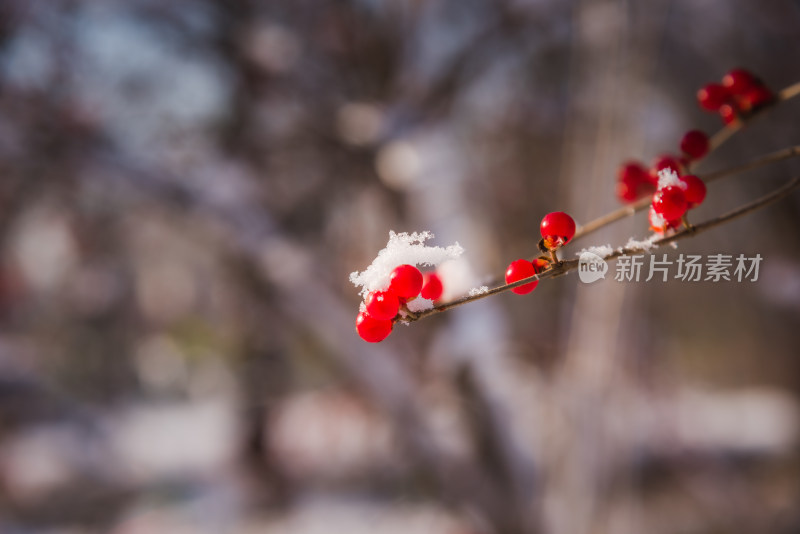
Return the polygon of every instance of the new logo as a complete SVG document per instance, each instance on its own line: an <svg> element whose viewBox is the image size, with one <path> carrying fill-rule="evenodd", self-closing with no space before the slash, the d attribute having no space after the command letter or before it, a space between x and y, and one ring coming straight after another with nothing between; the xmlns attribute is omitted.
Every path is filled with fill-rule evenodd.
<svg viewBox="0 0 800 534"><path fill-rule="evenodd" d="M608 270L608 266L604 259L600 256L591 252L586 251L580 254L579 262L578 275L581 281L587 284L592 283L602 278L604 279Z"/></svg>

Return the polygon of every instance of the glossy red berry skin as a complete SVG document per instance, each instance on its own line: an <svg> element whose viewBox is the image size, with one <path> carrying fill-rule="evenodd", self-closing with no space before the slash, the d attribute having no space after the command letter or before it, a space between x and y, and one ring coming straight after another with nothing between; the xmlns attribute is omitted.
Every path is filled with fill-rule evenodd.
<svg viewBox="0 0 800 534"><path fill-rule="evenodd" d="M532 263L524 259L520 259L514 261L509 265L505 274L505 281L508 284L527 278L536 274L536 269ZM513 292L520 295L529 293L535 289L539 280L510 289Z"/></svg>
<svg viewBox="0 0 800 534"><path fill-rule="evenodd" d="M423 283L423 277L419 269L411 265L405 264L397 267L390 273L390 284L389 288L399 299L409 299L418 296L421 290Z"/></svg>
<svg viewBox="0 0 800 534"><path fill-rule="evenodd" d="M440 298L443 292L443 285L438 274L434 272L428 272L423 275L423 284L420 295L424 298L434 301Z"/></svg>
<svg viewBox="0 0 800 534"><path fill-rule="evenodd" d="M723 104L727 103L731 96L727 89L723 85L712 83L701 88L697 93L697 99L700 106L705 110L713 112L717 112Z"/></svg>
<svg viewBox="0 0 800 534"><path fill-rule="evenodd" d="M761 85L760 80L747 70L739 68L740 69L733 69L724 76L722 80L722 84L731 95L742 95L754 87Z"/></svg>
<svg viewBox="0 0 800 534"><path fill-rule="evenodd" d="M680 178L686 186L684 193L688 209L691 209L701 204L705 199L707 191L705 184L701 179L693 175L687 175Z"/></svg>
<svg viewBox="0 0 800 534"><path fill-rule="evenodd" d="M372 318L383 320L390 320L396 317L399 310L400 303L396 295L390 291L375 291L368 294L365 303L367 312Z"/></svg>
<svg viewBox="0 0 800 534"><path fill-rule="evenodd" d="M719 113L725 125L730 125L736 122L738 118L736 109L733 105L727 104L723 104L719 109Z"/></svg>
<svg viewBox="0 0 800 534"><path fill-rule="evenodd" d="M685 214L688 208L688 204L684 192L680 187L674 186L670 186L660 190L654 195L652 205L654 211L664 219L669 221L678 220Z"/></svg>
<svg viewBox="0 0 800 534"><path fill-rule="evenodd" d="M574 235L576 230L576 226L572 217L563 212L553 212L546 215L542 220L540 226L540 231L545 243L548 248L556 248L561 245L568 243Z"/></svg>
<svg viewBox="0 0 800 534"><path fill-rule="evenodd" d="M703 158L709 152L710 146L710 142L708 136L703 132L699 130L691 130L684 135L680 143L680 150L691 159L697 160Z"/></svg>
<svg viewBox="0 0 800 534"><path fill-rule="evenodd" d="M376 319L365 312L360 312L357 316L355 324L358 335L365 341L372 343L380 342L384 339L391 333L393 326L393 322L389 320Z"/></svg>

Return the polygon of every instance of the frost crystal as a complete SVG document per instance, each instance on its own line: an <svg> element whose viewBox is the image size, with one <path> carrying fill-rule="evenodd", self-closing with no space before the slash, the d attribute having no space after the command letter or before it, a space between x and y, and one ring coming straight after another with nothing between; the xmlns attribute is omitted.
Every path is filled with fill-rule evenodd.
<svg viewBox="0 0 800 534"><path fill-rule="evenodd" d="M613 253L614 249L609 243L609 245L597 246L592 246L583 249L579 252L575 254L580 257L583 254L587 252L594 254L598 256L603 257L607 256Z"/></svg>
<svg viewBox="0 0 800 534"><path fill-rule="evenodd" d="M657 173L659 177L658 182L657 189L661 190L667 187L675 186L683 190L687 189L687 184L681 180L676 172L669 168L664 168Z"/></svg>
<svg viewBox="0 0 800 534"><path fill-rule="evenodd" d="M352 283L361 289L359 293L364 296L371 291L388 288L390 274L395 267L404 264L428 266L435 266L447 260L455 259L462 255L465 250L457 243L447 247L429 246L424 243L435 236L428 231L410 233L397 233L390 231L387 246L381 250L371 264L364 271L351 273L349 278Z"/></svg>
<svg viewBox="0 0 800 534"><path fill-rule="evenodd" d="M489 289L488 286L483 285L478 288L474 288L470 289L468 293L470 297L475 296L482 294L488 293Z"/></svg>

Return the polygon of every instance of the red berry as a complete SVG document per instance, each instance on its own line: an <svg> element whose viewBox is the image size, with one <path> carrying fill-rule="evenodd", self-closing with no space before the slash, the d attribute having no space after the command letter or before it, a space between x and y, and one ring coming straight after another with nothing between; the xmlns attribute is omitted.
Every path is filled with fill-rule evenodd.
<svg viewBox="0 0 800 534"><path fill-rule="evenodd" d="M658 233L664 233L667 229L676 228L681 224L680 219L670 221L665 219L655 212L653 206L651 206L648 215L650 229Z"/></svg>
<svg viewBox="0 0 800 534"><path fill-rule="evenodd" d="M635 181L629 178L624 180L619 181L616 186L616 192L618 199L624 203L629 203L645 196L652 195L655 191L655 187L649 180L645 181Z"/></svg>
<svg viewBox="0 0 800 534"><path fill-rule="evenodd" d="M636 200L640 196L637 194L638 184L629 180L617 182L616 189L616 194L619 200L624 203L630 203Z"/></svg>
<svg viewBox="0 0 800 534"><path fill-rule="evenodd" d="M761 85L761 82L753 74L746 70L740 68L738 69L733 69L724 76L722 80L722 84L731 95L742 95L752 88Z"/></svg>
<svg viewBox="0 0 800 534"><path fill-rule="evenodd" d="M379 342L386 338L392 331L393 325L391 320L376 319L365 312L360 312L357 316L355 324L358 335L364 340L372 343Z"/></svg>
<svg viewBox="0 0 800 534"><path fill-rule="evenodd" d="M668 168L672 170L680 177L683 173L683 167L677 157L668 154L664 154L655 159L650 170L650 182L656 185L658 184L659 177L658 173L662 170Z"/></svg>
<svg viewBox="0 0 800 534"><path fill-rule="evenodd" d="M524 259L520 259L514 261L509 265L505 274L505 281L508 284L527 278L536 274L536 269L532 263ZM538 284L538 280L513 288L511 291L517 294L527 294L534 290Z"/></svg>
<svg viewBox="0 0 800 534"><path fill-rule="evenodd" d="M421 272L415 267L411 265L405 264L395 268L390 275L390 284L389 289L399 298L409 299L418 296L421 290L423 283L423 278Z"/></svg>
<svg viewBox="0 0 800 534"><path fill-rule="evenodd" d="M699 205L704 201L707 191L704 182L696 176L692 175L688 175L680 178L687 187L684 191L684 195L689 209L693 208Z"/></svg>
<svg viewBox="0 0 800 534"><path fill-rule="evenodd" d="M443 292L443 286L440 277L434 272L428 272L423 275L423 285L421 291L421 297L427 299L435 301L440 298Z"/></svg>
<svg viewBox="0 0 800 534"><path fill-rule="evenodd" d="M713 83L705 86L697 92L697 96L698 102L702 108L708 111L716 111L729 100L730 95L727 89L723 85Z"/></svg>
<svg viewBox="0 0 800 534"><path fill-rule="evenodd" d="M390 291L375 291L368 294L365 301L367 313L373 318L383 320L392 320L398 313L400 304L396 295Z"/></svg>
<svg viewBox="0 0 800 534"><path fill-rule="evenodd" d="M660 190L654 195L652 206L655 212L663 218L669 221L678 220L684 215L688 208L687 201L684 192L680 187L674 186L669 186Z"/></svg>
<svg viewBox="0 0 800 534"><path fill-rule="evenodd" d="M625 203L632 202L641 197L647 195L652 195L655 189L650 182L648 171L639 162L631 161L622 165L618 171L618 182L616 188L616 193L619 200Z"/></svg>
<svg viewBox="0 0 800 534"><path fill-rule="evenodd" d="M691 159L701 159L709 152L710 144L708 136L703 132L699 130L691 130L684 135L680 143L681 150Z"/></svg>
<svg viewBox="0 0 800 534"><path fill-rule="evenodd" d="M575 234L576 226L574 221L571 216L563 212L551 212L542 219L540 226L541 234L545 241L545 245L549 248L555 248L569 242Z"/></svg>
<svg viewBox="0 0 800 534"><path fill-rule="evenodd" d="M750 89L739 98L737 102L743 111L755 110L772 102L774 98L774 94L765 86L757 86Z"/></svg>
<svg viewBox="0 0 800 534"><path fill-rule="evenodd" d="M738 116L736 110L733 105L727 104L723 104L719 109L719 113L725 125L730 125L737 121Z"/></svg>
<svg viewBox="0 0 800 534"><path fill-rule="evenodd" d="M646 181L648 178L648 171L641 163L634 161L629 161L621 166L618 171L618 181L628 181L637 182Z"/></svg>

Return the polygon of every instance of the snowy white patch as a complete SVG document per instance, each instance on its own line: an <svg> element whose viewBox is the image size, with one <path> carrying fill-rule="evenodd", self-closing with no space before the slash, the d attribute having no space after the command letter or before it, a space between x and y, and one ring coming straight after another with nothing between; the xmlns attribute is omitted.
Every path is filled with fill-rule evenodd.
<svg viewBox="0 0 800 534"><path fill-rule="evenodd" d="M489 289L488 286L483 285L485 286L481 286L478 288L474 288L470 289L468 293L470 297L475 296L482 294L488 293Z"/></svg>
<svg viewBox="0 0 800 534"><path fill-rule="evenodd" d="M416 313L430 309L434 308L434 304L432 300L426 299L419 297L407 302L406 306L410 312Z"/></svg>
<svg viewBox="0 0 800 534"><path fill-rule="evenodd" d="M668 221L655 211L651 206L649 213L648 212L649 221L653 227L659 228L663 228L668 226Z"/></svg>
<svg viewBox="0 0 800 534"><path fill-rule="evenodd" d="M657 246L653 243L661 237L661 236L657 234L654 234L644 240L638 241L631 237L625 245L625 246L618 249L620 252L624 252L625 249L641 249L644 251L648 252Z"/></svg>
<svg viewBox="0 0 800 534"><path fill-rule="evenodd" d="M674 186L684 190L688 187L686 183L681 180L676 172L668 167L658 172L659 179L658 182L657 189L661 190L667 187Z"/></svg>
<svg viewBox="0 0 800 534"><path fill-rule="evenodd" d="M359 293L364 296L371 291L388 288L390 274L395 267L405 264L431 266L435 266L447 260L455 259L462 255L465 250L457 243L447 247L428 246L424 243L435 236L428 231L410 233L397 233L390 231L389 240L386 247L379 252L377 256L365 271L351 273L349 278L352 283L361 289Z"/></svg>
<svg viewBox="0 0 800 534"><path fill-rule="evenodd" d="M613 247L609 244L610 245L595 246L591 246L583 249L579 252L575 254L579 257L586 252L594 254L603 258L613 253L614 251Z"/></svg>

